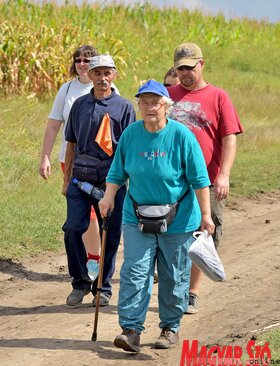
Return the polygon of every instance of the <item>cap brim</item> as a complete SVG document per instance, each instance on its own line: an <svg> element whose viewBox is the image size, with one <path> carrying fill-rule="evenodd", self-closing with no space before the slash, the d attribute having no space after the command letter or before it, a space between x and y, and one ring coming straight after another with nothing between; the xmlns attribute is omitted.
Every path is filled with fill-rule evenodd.
<svg viewBox="0 0 280 366"><path fill-rule="evenodd" d="M137 98L139 98L140 95L146 93L150 93L155 94L161 96L168 96L160 92L158 92L154 90L145 90L145 91L138 93L134 96Z"/></svg>
<svg viewBox="0 0 280 366"><path fill-rule="evenodd" d="M116 67L110 64L111 65L107 64L104 64L100 65L95 65L91 67L89 67L88 71L89 71L96 68L101 67L103 67L116 68Z"/></svg>
<svg viewBox="0 0 280 366"><path fill-rule="evenodd" d="M197 64L200 59L201 61L201 58L194 58L196 59L192 58L193 59L187 58L183 58L179 60L174 62L174 68L176 69L181 66L188 66L193 67Z"/></svg>

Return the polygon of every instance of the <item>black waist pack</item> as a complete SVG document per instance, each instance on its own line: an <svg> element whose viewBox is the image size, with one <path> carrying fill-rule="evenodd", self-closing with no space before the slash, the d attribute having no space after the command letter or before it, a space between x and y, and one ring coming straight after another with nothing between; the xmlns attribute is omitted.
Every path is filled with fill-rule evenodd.
<svg viewBox="0 0 280 366"><path fill-rule="evenodd" d="M99 185L105 182L107 174L111 165L113 158L108 159L104 160L101 160L93 156L85 154L77 154L74 160L72 175L74 179L75 178L82 181L86 181L95 185Z"/></svg>
<svg viewBox="0 0 280 366"><path fill-rule="evenodd" d="M151 233L156 234L163 233L167 231L167 226L171 223L175 216L177 212L178 206L180 202L186 195L188 191L188 189L181 198L176 202L172 204L156 205L144 204L146 205L138 205L131 195L129 196L132 200L136 216L138 220L138 229L145 233Z"/></svg>

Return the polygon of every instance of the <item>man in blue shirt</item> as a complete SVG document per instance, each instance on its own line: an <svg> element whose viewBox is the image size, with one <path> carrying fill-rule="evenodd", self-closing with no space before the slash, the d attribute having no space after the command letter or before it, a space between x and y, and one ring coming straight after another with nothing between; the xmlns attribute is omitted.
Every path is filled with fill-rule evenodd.
<svg viewBox="0 0 280 366"><path fill-rule="evenodd" d="M127 126L135 120L136 116L132 104L124 98L116 94L111 85L117 73L113 59L108 55L100 55L90 59L89 76L95 86L90 93L77 99L71 109L65 134L67 142L63 191L67 199L67 218L63 228L65 235L65 245L67 254L69 273L72 278L72 285L73 289L65 302L71 307L82 303L83 297L91 291L96 297L97 290L97 279L92 285L86 269L86 254L82 239L83 234L89 226L91 204L94 206L101 228L102 222L98 207L98 201L80 190L73 182L74 178L92 183L95 187L100 187L104 184L106 176L113 159L120 136ZM115 199L115 208L109 221L100 303L101 306L108 305L112 292L110 281L114 272L116 255L121 235L122 207L126 189L124 184ZM111 148L107 149L95 140L101 125L102 127L105 119L108 123L108 132L110 136ZM94 298L93 305L97 302Z"/></svg>

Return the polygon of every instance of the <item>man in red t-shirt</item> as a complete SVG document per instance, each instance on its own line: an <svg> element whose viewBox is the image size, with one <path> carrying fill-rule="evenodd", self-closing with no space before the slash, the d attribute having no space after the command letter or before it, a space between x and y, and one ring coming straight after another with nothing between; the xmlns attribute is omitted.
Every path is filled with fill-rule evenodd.
<svg viewBox="0 0 280 366"><path fill-rule="evenodd" d="M170 96L174 102L169 111L169 117L182 123L192 130L196 137L202 149L206 163L211 184L210 191L212 218L216 227L213 237L216 248L219 246L222 234L222 221L224 202L229 193L229 182L230 172L235 159L236 149L236 135L243 131L239 118L228 95L224 90L207 83L203 78L203 71L205 63L201 50L195 43L183 43L176 48L174 54L174 67L180 81L179 85L172 86L168 88ZM189 295L189 306L186 313L196 313L198 310L198 305L199 301L198 294L202 276L202 272L193 264L191 272L191 277Z"/></svg>

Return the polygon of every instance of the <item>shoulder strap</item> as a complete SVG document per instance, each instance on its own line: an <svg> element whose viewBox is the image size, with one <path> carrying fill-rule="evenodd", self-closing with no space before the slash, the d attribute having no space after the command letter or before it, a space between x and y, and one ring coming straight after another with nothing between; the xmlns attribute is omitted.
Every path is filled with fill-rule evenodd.
<svg viewBox="0 0 280 366"><path fill-rule="evenodd" d="M137 202L135 201L129 191L129 195L132 201L134 210L136 214L136 217L138 215L137 206Z"/></svg>
<svg viewBox="0 0 280 366"><path fill-rule="evenodd" d="M179 199L176 203L175 201L175 204L179 204L184 198L188 193L189 191L189 187L185 192ZM129 192L129 195L133 203L133 206L136 211L137 208L138 203L137 205L137 203Z"/></svg>
<svg viewBox="0 0 280 366"><path fill-rule="evenodd" d="M181 196L177 202L180 203L185 197L188 193L189 192L189 188L188 188L185 193Z"/></svg>
<svg viewBox="0 0 280 366"><path fill-rule="evenodd" d="M68 84L65 96L66 97L69 91L71 84L73 81L72 79Z"/></svg>
<svg viewBox="0 0 280 366"><path fill-rule="evenodd" d="M69 91L71 84L73 80L72 80L68 83L64 99L64 103L62 111L64 110L65 105L66 101L66 97ZM67 122L66 120L65 123Z"/></svg>

